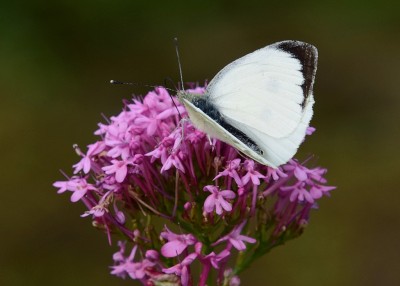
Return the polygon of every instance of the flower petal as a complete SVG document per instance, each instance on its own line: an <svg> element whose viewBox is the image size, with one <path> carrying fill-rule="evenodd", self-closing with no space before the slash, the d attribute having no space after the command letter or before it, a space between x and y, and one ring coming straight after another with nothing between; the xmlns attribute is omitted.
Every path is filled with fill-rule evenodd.
<svg viewBox="0 0 400 286"><path fill-rule="evenodd" d="M119 168L117 170L115 174L116 181L119 183L123 182L126 177L127 173L127 167L125 163L124 165L123 165Z"/></svg>
<svg viewBox="0 0 400 286"><path fill-rule="evenodd" d="M211 195L209 195L206 199L204 203L204 211L207 211L205 212L210 213L214 211L215 203L216 199L215 201L215 197L212 193Z"/></svg>
<svg viewBox="0 0 400 286"><path fill-rule="evenodd" d="M161 250L161 254L165 257L175 257L181 254L187 247L188 246L184 243L178 240L174 240L169 242L162 246Z"/></svg>
<svg viewBox="0 0 400 286"><path fill-rule="evenodd" d="M233 199L237 196L236 195L233 191L229 190L224 190L219 192L221 196L225 198L226 199Z"/></svg>

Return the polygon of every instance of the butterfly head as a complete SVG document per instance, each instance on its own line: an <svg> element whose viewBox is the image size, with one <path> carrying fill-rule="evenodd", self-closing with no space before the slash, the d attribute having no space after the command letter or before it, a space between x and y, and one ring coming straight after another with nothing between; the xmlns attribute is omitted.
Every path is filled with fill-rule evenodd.
<svg viewBox="0 0 400 286"><path fill-rule="evenodd" d="M180 102L184 104L186 100L190 102L193 102L195 98L199 96L199 95L188 92L184 90L178 90L177 92L177 96Z"/></svg>

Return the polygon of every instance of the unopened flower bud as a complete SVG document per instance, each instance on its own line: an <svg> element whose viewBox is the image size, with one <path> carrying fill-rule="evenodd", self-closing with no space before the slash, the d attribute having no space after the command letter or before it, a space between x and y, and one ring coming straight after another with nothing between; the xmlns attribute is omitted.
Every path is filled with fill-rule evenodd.
<svg viewBox="0 0 400 286"><path fill-rule="evenodd" d="M145 257L151 260L156 261L159 259L159 253L155 250L150 250L146 251Z"/></svg>
<svg viewBox="0 0 400 286"><path fill-rule="evenodd" d="M189 202L187 202L184 204L184 208L186 211L190 211L192 208L192 204Z"/></svg>

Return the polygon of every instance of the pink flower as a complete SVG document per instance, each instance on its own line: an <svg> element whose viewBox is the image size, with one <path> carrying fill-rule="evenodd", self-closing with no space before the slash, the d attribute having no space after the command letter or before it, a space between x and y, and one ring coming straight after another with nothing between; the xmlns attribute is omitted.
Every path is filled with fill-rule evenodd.
<svg viewBox="0 0 400 286"><path fill-rule="evenodd" d="M232 191L231 190L227 190L219 191L218 187L211 185L209 185L204 187L204 191L206 191L211 192L211 196L210 194L206 199L204 203L204 208L205 212L210 213L214 211L215 208L217 214L220 215L222 214L223 210L230 212L232 209L232 205L226 199L230 200L235 198L236 194Z"/></svg>
<svg viewBox="0 0 400 286"><path fill-rule="evenodd" d="M229 282L229 286L239 286L240 284L240 279L237 275L233 275L232 277L232 269L228 269L224 271L224 276Z"/></svg>
<svg viewBox="0 0 400 286"><path fill-rule="evenodd" d="M282 169L283 168L279 167L275 169L271 168L272 167L267 167L267 172L266 179L267 181L270 177L271 178L275 181L276 181L280 178L284 178L288 176Z"/></svg>
<svg viewBox="0 0 400 286"><path fill-rule="evenodd" d="M191 245L195 244L197 240L196 239L192 234L184 235L185 234L179 235L172 232L165 226L166 232L162 232L160 236L169 241L161 247L161 254L165 257L175 257L179 255L190 245Z"/></svg>
<svg viewBox="0 0 400 286"><path fill-rule="evenodd" d="M133 262L137 249L137 245L134 246L129 256L125 258L124 256L125 248L125 244L119 242L120 249L121 250L114 254L113 258L116 265L112 266L111 274L124 278L128 275L133 279L143 279L146 275L146 269L150 267L154 266L154 263L147 259L144 259L140 262Z"/></svg>
<svg viewBox="0 0 400 286"><path fill-rule="evenodd" d="M87 183L86 179L84 178L73 177L68 181L57 181L52 185L60 189L59 190L58 193L62 193L68 190L69 191L73 192L71 199L72 202L76 202L80 200L88 191L94 191L98 189L91 184Z"/></svg>
<svg viewBox="0 0 400 286"><path fill-rule="evenodd" d="M246 223L244 220L241 224L236 227L227 235L221 238L211 245L215 246L219 244L224 241L229 241L229 243L239 251L242 251L246 249L244 242L252 243L256 243L256 239L246 236L240 234L242 230Z"/></svg>
<svg viewBox="0 0 400 286"><path fill-rule="evenodd" d="M234 271L243 270L254 254L261 255L277 241L283 242L302 233L304 226L309 220L310 211L317 206L317 200L328 195L334 187L326 186L325 168L306 168L307 161L300 163L295 159L275 169L256 163L250 159L244 159L235 148L198 130L190 123L184 106L164 88L158 87L140 99L124 100L123 111L99 124L95 133L101 137L89 146L85 155L77 146L75 150L80 160L73 167L75 176L54 183L58 193L72 192L71 201L81 200L88 210L82 216L91 218L95 226L104 231L110 241L113 234L127 238L126 244L119 242L119 251L113 255L114 263L110 270L113 275L134 279L144 285L206 285L212 282L232 286L240 285L240 279L228 267L239 252L243 252L243 260L239 260ZM175 224L178 233L174 233L166 227L162 229L158 223L162 220ZM207 91L193 83L185 92L203 94ZM246 249L247 243L257 243L253 237L262 238L252 249ZM192 261L197 260L200 272L191 270ZM254 221L262 224L253 228ZM245 229L249 231L245 235L240 233ZM271 231L265 231L266 224ZM306 133L314 131L310 127ZM286 230L292 231L288 237Z"/></svg>
<svg viewBox="0 0 400 286"><path fill-rule="evenodd" d="M145 116L141 116L141 117L136 118L135 123L136 125L141 127L146 130L146 135L149 136L153 136L156 132L158 128L161 123L161 121L155 117L156 118L150 118Z"/></svg>
<svg viewBox="0 0 400 286"><path fill-rule="evenodd" d="M306 135L312 135L316 130L316 128L314 127L308 126L310 127L307 127L306 131Z"/></svg>
<svg viewBox="0 0 400 286"><path fill-rule="evenodd" d="M161 172L164 172L168 170L173 166L177 169L178 169L182 172L185 173L185 169L183 164L181 160L181 157L183 157L183 153L181 152L176 152L178 153L173 153L168 157L163 166L161 170Z"/></svg>
<svg viewBox="0 0 400 286"><path fill-rule="evenodd" d="M118 183L120 183L124 181L126 177L128 170L128 165L132 165L134 164L130 161L126 161L122 160L123 161L116 160L112 160L112 165L106 166L102 168L105 172L107 174L115 174L115 178Z"/></svg>
<svg viewBox="0 0 400 286"><path fill-rule="evenodd" d="M305 189L306 185L305 183L301 181L292 186L289 186L281 187L282 192L290 192L290 201L293 202L297 200L301 202L302 202L306 201L310 203L314 203L314 198L306 188Z"/></svg>
<svg viewBox="0 0 400 286"><path fill-rule="evenodd" d="M244 186L245 185L251 180L254 185L260 185L260 178L265 178L265 176L256 171L255 166L255 162L251 160L246 160L244 163L244 167L247 172L242 178L242 182Z"/></svg>
<svg viewBox="0 0 400 286"><path fill-rule="evenodd" d="M319 199L324 195L329 195L329 193L332 189L333 190L337 188L333 186L327 186L319 185L315 184L317 185L312 186L310 190L310 192L311 196L315 199Z"/></svg>
<svg viewBox="0 0 400 286"><path fill-rule="evenodd" d="M90 171L92 163L92 158L96 155L103 151L106 147L103 141L98 141L98 142L88 145L88 150L86 155L82 153L78 148L77 150L78 154L82 156L83 158L76 164L72 166L75 168L74 173L75 174L82 170L86 175Z"/></svg>
<svg viewBox="0 0 400 286"><path fill-rule="evenodd" d="M68 190L69 190L69 182L71 181L56 181L57 182L53 183L53 186L59 189L57 192L59 194L63 193Z"/></svg>
<svg viewBox="0 0 400 286"><path fill-rule="evenodd" d="M194 126L190 124L186 124L185 127L185 129L188 133L185 137L186 140L192 144L200 144L204 139L206 135L202 132L194 128Z"/></svg>
<svg viewBox="0 0 400 286"><path fill-rule="evenodd" d="M242 181L239 176L237 172L238 167L239 168L241 159L234 159L236 160L229 161L225 170L219 173L214 179L214 180L220 177L224 176L228 176L234 179L238 186L239 185L243 185Z"/></svg>
<svg viewBox="0 0 400 286"><path fill-rule="evenodd" d="M181 280L182 286L186 286L189 285L190 280L188 266L197 258L198 254L194 253L190 254L186 257L178 264L174 266L169 268L163 269L163 272L169 274L173 273L181 277Z"/></svg>
<svg viewBox="0 0 400 286"><path fill-rule="evenodd" d="M280 189L282 192L290 194L290 201L293 202L297 201L302 202L307 202L313 204L316 200L321 198L324 194L328 195L331 190L335 189L335 187L321 185L327 181L322 177L326 173L326 169L320 168L309 169L306 167L300 164L295 160L291 160L288 165L284 167L287 171L291 171L293 175L297 180L293 185L287 186L281 186Z"/></svg>
<svg viewBox="0 0 400 286"><path fill-rule="evenodd" d="M231 253L226 249L225 249L218 254L214 254L216 253L212 252L203 258L206 260L209 260L211 264L215 269L219 269L219 264L224 261L225 261L225 258L229 257Z"/></svg>
<svg viewBox="0 0 400 286"><path fill-rule="evenodd" d="M109 210L103 205L96 205L96 206L91 209L92 210L86 211L83 215L82 213L81 217L86 217L90 215L92 215L96 217L101 217Z"/></svg>
<svg viewBox="0 0 400 286"><path fill-rule="evenodd" d="M114 207L115 219L116 219L118 223L123 224L124 224L126 219L124 213L118 209L116 202L115 200L113 205Z"/></svg>
<svg viewBox="0 0 400 286"><path fill-rule="evenodd" d="M119 120L114 122L108 126L104 141L107 146L112 148L108 150L107 155L113 158L117 158L119 155L125 161L130 155L133 136L130 130L129 123L125 121Z"/></svg>

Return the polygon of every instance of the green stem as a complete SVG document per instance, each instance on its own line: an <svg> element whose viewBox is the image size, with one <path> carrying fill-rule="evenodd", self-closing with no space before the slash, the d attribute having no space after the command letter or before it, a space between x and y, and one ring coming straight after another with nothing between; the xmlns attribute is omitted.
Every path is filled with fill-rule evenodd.
<svg viewBox="0 0 400 286"><path fill-rule="evenodd" d="M261 236L259 240L260 244L253 250L252 254L238 260L237 264L234 270L234 274L238 274L247 268L254 261L260 257L267 253L273 248L277 246L281 245L288 241L297 237L302 233L296 228L290 229L290 228L285 231L281 233L278 237L271 237L267 240L263 240ZM245 254L250 252L250 248Z"/></svg>
<svg viewBox="0 0 400 286"><path fill-rule="evenodd" d="M200 238L201 242L206 246L209 246L210 244L209 238L205 233L197 231L196 227L193 227L193 225L188 223L185 221L180 219L179 216L176 216L173 221L179 225L186 231L193 234L194 235L199 238Z"/></svg>
<svg viewBox="0 0 400 286"><path fill-rule="evenodd" d="M267 253L273 248L284 243L283 239L279 239L275 241L269 241L265 244L259 245L259 247L256 247L251 255L245 257L243 254L243 257L239 258L238 262L233 272L235 275L239 274L243 271L248 268L251 263L260 257Z"/></svg>

